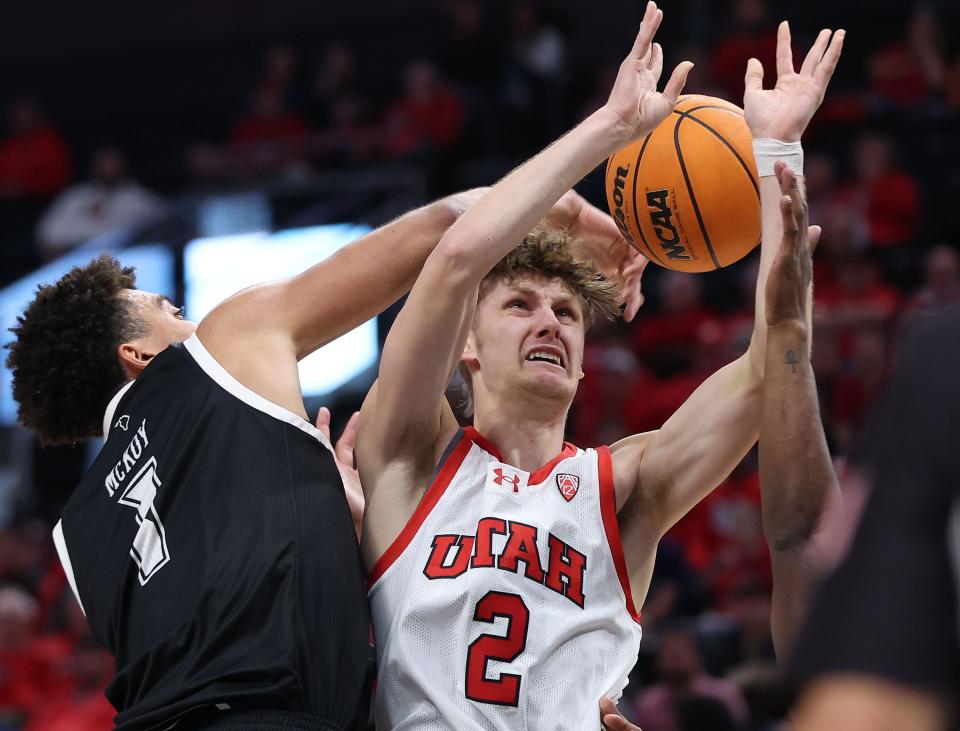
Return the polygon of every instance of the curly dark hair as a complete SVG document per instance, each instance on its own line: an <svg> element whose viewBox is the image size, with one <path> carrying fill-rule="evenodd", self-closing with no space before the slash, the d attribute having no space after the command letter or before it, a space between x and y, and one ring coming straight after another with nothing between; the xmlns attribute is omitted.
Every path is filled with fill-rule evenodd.
<svg viewBox="0 0 960 731"><path fill-rule="evenodd" d="M16 339L6 346L10 351L6 362L13 374L13 395L19 406L18 416L21 423L37 432L43 444L65 444L100 435L102 415L109 401L126 379L116 353L117 345L145 334L146 325L119 296L122 290L136 287L133 267L122 267L116 258L103 254L83 267L75 267L55 284L38 286L36 297L17 319L18 325L10 329Z"/></svg>

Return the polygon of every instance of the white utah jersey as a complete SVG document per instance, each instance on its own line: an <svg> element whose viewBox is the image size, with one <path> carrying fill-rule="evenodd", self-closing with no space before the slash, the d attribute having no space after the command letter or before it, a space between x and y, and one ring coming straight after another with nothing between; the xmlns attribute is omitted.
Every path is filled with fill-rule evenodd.
<svg viewBox="0 0 960 731"><path fill-rule="evenodd" d="M638 656L641 630L630 592L618 528L609 448L581 450L567 443L559 456L532 474L504 463L496 448L470 427L455 438L429 488L405 529L373 568L368 581L379 667L376 707L377 729L510 729L599 729L599 698L619 698Z"/></svg>

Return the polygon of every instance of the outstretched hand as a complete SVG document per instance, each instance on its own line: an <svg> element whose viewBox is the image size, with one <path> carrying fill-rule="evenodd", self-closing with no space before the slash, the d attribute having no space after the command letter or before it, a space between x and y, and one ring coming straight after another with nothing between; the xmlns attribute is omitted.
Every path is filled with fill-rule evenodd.
<svg viewBox="0 0 960 731"><path fill-rule="evenodd" d="M355 465L354 450L356 439L359 412L354 412L339 439L334 446L333 455L344 486L345 495L348 503L358 540L361 535L365 501L358 472ZM327 438L331 439L330 425L331 421L331 411L326 407L321 407L316 418L316 426Z"/></svg>
<svg viewBox="0 0 960 731"><path fill-rule="evenodd" d="M812 252L819 240L821 230L819 226L808 226L808 207L804 196L798 185L796 176L782 161L775 163L775 173L781 188L780 208L783 219L783 238L768 275L765 294L765 313L768 327L791 321L802 323L806 321L807 303L809 288L812 277Z"/></svg>
<svg viewBox="0 0 960 731"><path fill-rule="evenodd" d="M605 729L609 731L641 731L641 729L628 721L620 712L615 702L608 698L602 698L600 701L600 709L601 721Z"/></svg>
<svg viewBox="0 0 960 731"><path fill-rule="evenodd" d="M754 138L771 138L787 142L798 141L813 115L823 101L825 91L839 60L845 34L844 30L822 30L804 60L799 73L794 70L789 24L785 21L779 25L776 56L777 76L775 87L767 90L763 89L764 70L759 60L752 58L748 61L745 78L744 110L746 119Z"/></svg>
<svg viewBox="0 0 960 731"><path fill-rule="evenodd" d="M591 204L572 189L563 195L547 215L547 221L568 228L574 243L574 254L576 258L590 260L597 270L620 287L619 304L623 306L623 316L626 321L632 321L644 301L641 285L642 275L649 260L627 242L611 217Z"/></svg>
<svg viewBox="0 0 960 731"><path fill-rule="evenodd" d="M690 61L681 62L674 70L663 92L657 92L657 86L663 69L663 52L661 46L652 40L662 20L663 11L651 0L647 5L639 31L631 51L621 64L609 98L604 108L611 114L614 122L621 131L625 144L650 132L672 111L684 86L689 72L693 65Z"/></svg>

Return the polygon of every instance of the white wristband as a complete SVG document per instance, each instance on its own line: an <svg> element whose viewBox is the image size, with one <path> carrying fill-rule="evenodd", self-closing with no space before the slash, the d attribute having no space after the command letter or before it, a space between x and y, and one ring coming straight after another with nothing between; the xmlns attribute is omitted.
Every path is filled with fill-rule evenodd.
<svg viewBox="0 0 960 731"><path fill-rule="evenodd" d="M786 142L770 138L754 138L752 144L759 177L774 176L774 165L777 160L781 160L798 176L802 176L804 158L803 151L800 141Z"/></svg>

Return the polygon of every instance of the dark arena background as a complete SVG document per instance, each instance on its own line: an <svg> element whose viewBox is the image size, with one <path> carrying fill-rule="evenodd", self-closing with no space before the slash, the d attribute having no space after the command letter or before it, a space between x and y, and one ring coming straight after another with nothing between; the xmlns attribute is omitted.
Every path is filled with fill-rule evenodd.
<svg viewBox="0 0 960 731"><path fill-rule="evenodd" d="M602 104L644 12L642 2L516 2L476 0L335 3L288 0L256 4L222 0L162 3L6 1L0 16L0 344L36 288L104 250L137 267L141 287L166 293L195 319L242 286L299 272L363 233L420 204L458 190L490 184ZM843 56L825 100L804 138L810 219L824 228L814 262L816 293L813 358L824 424L852 527L866 491L851 469L905 331L960 298L960 6L954 1L662 0L666 16L658 37L669 68L685 57L697 63L685 89L742 104L746 59L758 56L773 84L776 22L790 20L796 54L804 52L822 27L847 29ZM756 449L717 490L671 530L660 544L652 587L642 611L644 639L621 709L646 731L785 728L788 701L780 687L770 639L770 558L761 527ZM0 367L0 731L81 731L110 728L113 711L103 694L114 664L90 635L55 554L50 529L100 443L44 449L17 423L8 370ZM568 423L568 439L586 448L659 427L707 375L744 352L752 325L756 254L714 274L688 275L650 266L644 276L645 303L635 323L600 326L588 335L585 374ZM330 406L337 435L368 389L396 307L316 354L302 368L308 412ZM708 699L700 725L680 725L664 695L674 688ZM582 181L577 190L603 207L602 167ZM821 545L825 562L842 551L842 537Z"/></svg>

